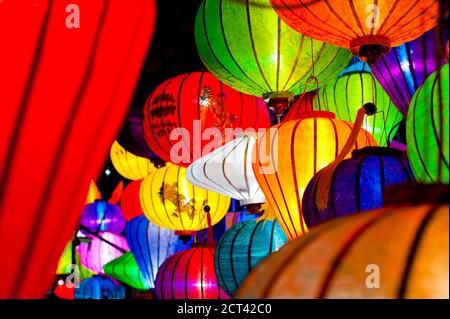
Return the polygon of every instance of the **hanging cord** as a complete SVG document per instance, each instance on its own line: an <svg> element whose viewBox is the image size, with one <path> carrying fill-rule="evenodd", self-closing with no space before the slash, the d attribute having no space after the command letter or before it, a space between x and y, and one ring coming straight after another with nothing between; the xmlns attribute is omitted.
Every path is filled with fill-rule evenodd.
<svg viewBox="0 0 450 319"><path fill-rule="evenodd" d="M98 234L92 231L88 228L82 225L80 225L79 228L84 231L102 241L113 247L123 253L124 253L128 252L124 249L109 241Z"/></svg>
<svg viewBox="0 0 450 319"><path fill-rule="evenodd" d="M208 226L208 244L216 246L215 245L215 241L213 235L213 230L211 218L210 211L210 207L209 205L205 205L203 209L206 214Z"/></svg>

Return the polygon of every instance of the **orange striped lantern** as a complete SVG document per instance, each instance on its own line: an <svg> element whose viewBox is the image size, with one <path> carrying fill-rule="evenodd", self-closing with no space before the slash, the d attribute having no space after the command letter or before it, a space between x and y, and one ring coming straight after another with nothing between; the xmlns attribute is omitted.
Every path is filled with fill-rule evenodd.
<svg viewBox="0 0 450 319"><path fill-rule="evenodd" d="M336 119L333 113L322 111L305 112L300 119L286 122L275 126L262 135L255 147L256 151L253 161L253 167L255 175L267 200L267 202L275 213L279 223L290 240L297 238L307 232L307 227L304 221L301 208L303 194L309 181L318 171L334 161L346 142L353 128L352 123ZM363 147L376 145L374 138L366 131L360 129L354 148L358 149Z"/></svg>
<svg viewBox="0 0 450 319"><path fill-rule="evenodd" d="M136 217L144 214L140 202L140 189L143 179L137 180L130 183L125 189L122 195L120 204L123 214L128 221Z"/></svg>

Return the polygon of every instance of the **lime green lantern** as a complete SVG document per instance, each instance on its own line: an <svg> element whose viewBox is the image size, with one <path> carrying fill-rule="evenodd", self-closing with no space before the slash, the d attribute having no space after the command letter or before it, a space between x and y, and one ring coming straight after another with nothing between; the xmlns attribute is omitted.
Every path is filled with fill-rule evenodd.
<svg viewBox="0 0 450 319"><path fill-rule="evenodd" d="M220 80L238 91L257 96L262 96L269 102L269 106L280 114L287 105L278 101L292 100L293 96L307 91L315 89L316 83L306 84L307 79L313 75L318 79L320 85L334 79L347 65L351 58L350 52L346 49L341 48L306 37L289 28L278 16L271 6L269 0L204 0L199 9L195 24L195 38L199 55L208 70Z"/></svg>
<svg viewBox="0 0 450 319"><path fill-rule="evenodd" d="M360 71L347 73L322 87L313 102L313 106L314 110L324 110L334 112L338 119L354 122L357 112L364 104L369 103L375 104L377 108L377 113L373 115L366 117L363 124L363 128L373 135L376 141L379 146L388 146L390 141L395 136L395 130L403 118L402 114L398 111L388 95L381 86L372 74L368 72L361 72Z"/></svg>
<svg viewBox="0 0 450 319"><path fill-rule="evenodd" d="M447 63L439 70L430 75L414 95L408 111L406 127L407 141L407 150L408 156L413 173L418 181L425 183L435 183L439 182L449 184L449 66Z"/></svg>
<svg viewBox="0 0 450 319"><path fill-rule="evenodd" d="M58 264L56 272L57 275L67 275L72 273L73 256L72 241L69 241L64 250L58 262Z"/></svg>
<svg viewBox="0 0 450 319"><path fill-rule="evenodd" d="M103 266L103 269L106 274L122 282L127 285L139 290L148 290L149 288L148 284L138 266L136 261L131 252L128 252L115 259Z"/></svg>

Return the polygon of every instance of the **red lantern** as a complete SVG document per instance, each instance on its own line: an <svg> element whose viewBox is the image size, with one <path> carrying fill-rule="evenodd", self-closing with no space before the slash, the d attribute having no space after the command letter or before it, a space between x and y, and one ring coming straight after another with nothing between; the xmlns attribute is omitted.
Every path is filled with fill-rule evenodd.
<svg viewBox="0 0 450 319"><path fill-rule="evenodd" d="M186 167L195 160L209 153L226 142L229 137L226 132L230 129L240 128L244 130L248 128L268 128L270 124L270 118L265 105L261 99L238 92L219 81L209 72L194 72L177 76L162 83L149 97L144 107L144 136L149 147L163 160ZM220 136L213 136L209 133L214 127Z"/></svg>
<svg viewBox="0 0 450 319"><path fill-rule="evenodd" d="M131 182L125 189L122 195L120 204L123 214L128 222L130 220L133 218L144 214L141 206L139 197L140 189L143 179Z"/></svg>
<svg viewBox="0 0 450 319"><path fill-rule="evenodd" d="M116 1L86 0L23 1L8 0L0 2L0 41L3 45L0 55L0 96L2 113L0 120L0 250L5 257L0 264L1 281L0 298L41 298L53 280L52 273L65 246L76 226L86 197L86 184L101 171L110 146L124 119L153 33L156 7L154 0Z"/></svg>
<svg viewBox="0 0 450 319"><path fill-rule="evenodd" d="M282 121L283 123L292 120L297 120L303 116L304 112L310 112L314 111L313 106L313 101L316 95L317 95L316 91L310 91L300 95L296 97L285 116L284 116Z"/></svg>

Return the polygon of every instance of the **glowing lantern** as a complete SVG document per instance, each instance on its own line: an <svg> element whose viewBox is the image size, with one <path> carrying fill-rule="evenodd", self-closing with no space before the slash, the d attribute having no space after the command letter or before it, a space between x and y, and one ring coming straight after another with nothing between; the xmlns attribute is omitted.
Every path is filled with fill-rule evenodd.
<svg viewBox="0 0 450 319"><path fill-rule="evenodd" d="M72 273L72 269L71 265L73 264L73 249L72 245L73 245L72 241L69 241L69 242L66 246L58 262L58 264L56 272L57 275L64 275Z"/></svg>
<svg viewBox="0 0 450 319"><path fill-rule="evenodd" d="M214 269L214 258L215 248L199 246L178 253L168 258L160 267L157 274L155 285L155 295L157 299L227 299L227 296L219 286Z"/></svg>
<svg viewBox="0 0 450 319"><path fill-rule="evenodd" d="M311 91L302 94L295 98L294 101L287 112L282 121L285 122L298 119L302 117L302 113L306 112L310 112L313 111L313 102L315 97L317 93L316 91Z"/></svg>
<svg viewBox="0 0 450 319"><path fill-rule="evenodd" d="M178 231L191 232L201 230L208 227L207 212L208 209L212 225L218 223L225 215L230 204L230 198L220 194L197 187L188 182L186 175L186 168L181 167L174 165L170 165L159 169L143 180L140 192L140 200L144 213L151 222L161 227Z"/></svg>
<svg viewBox="0 0 450 319"><path fill-rule="evenodd" d="M119 257L129 250L126 240L121 236L106 232L97 234L102 238L93 237L89 243L83 241L78 247L78 251L80 255L81 264L87 268L100 274L103 273L103 266L113 260Z"/></svg>
<svg viewBox="0 0 450 319"><path fill-rule="evenodd" d="M126 221L119 206L107 202L102 200L97 200L93 203L89 204L85 206L82 213L80 225L84 226L93 232L108 232L116 234L122 233L125 228Z"/></svg>
<svg viewBox="0 0 450 319"><path fill-rule="evenodd" d="M256 145L256 159L253 165L255 175L265 195L267 202L276 216L282 228L290 240L297 238L307 232L307 228L304 222L301 209L301 203L304 191L309 181L318 171L334 161L349 137L352 129L352 123L335 119L334 114L322 111L305 113L302 119L291 121L274 126L274 131L270 130L261 137ZM356 148L377 145L371 135L362 129L358 134Z"/></svg>
<svg viewBox="0 0 450 319"><path fill-rule="evenodd" d="M133 180L138 180L143 178L147 176L151 173L157 169L150 160L146 158L137 156L125 150L116 140L111 147L110 155L111 161L114 167L119 174L128 179Z"/></svg>
<svg viewBox="0 0 450 319"><path fill-rule="evenodd" d="M0 263L2 282L0 286L0 298L42 298L51 284L58 259L77 225L87 190L84 186L101 171L109 146L118 132L125 116L149 46L154 27L156 8L154 0L124 1L0 1L0 42L8 47L0 50L0 92L2 113L0 121L0 249L8 258ZM82 16L80 29L76 27L77 13Z"/></svg>
<svg viewBox="0 0 450 319"><path fill-rule="evenodd" d="M200 5L195 24L195 38L198 52L204 64L217 78L239 91L269 99L269 106L275 109L278 115L282 113L289 103L277 103L280 97L292 100L295 95L314 89L314 87L307 85L306 81L310 75L315 75L322 84L337 77L350 60L351 55L348 50L343 49L306 37L296 32L283 23L270 6L269 0L247 0L238 2L233 0L206 0Z"/></svg>
<svg viewBox="0 0 450 319"><path fill-rule="evenodd" d="M414 175L419 182L428 183L441 182L449 184L449 72L449 65L445 64L442 68L431 75L417 91L412 100L408 114L407 123L407 152L411 167Z"/></svg>
<svg viewBox="0 0 450 319"><path fill-rule="evenodd" d="M394 135L389 136L390 133L403 118L401 114L396 108L387 94L371 73L365 72L356 72L354 73L349 73L339 78L334 82L322 87L314 101L314 110L324 110L334 112L337 118L342 120L353 121L359 108L369 102L374 104L377 108L377 113L369 117L364 121L363 128L373 135L379 146L387 146Z"/></svg>
<svg viewBox="0 0 450 319"><path fill-rule="evenodd" d="M78 251L78 249L76 249L75 254L75 263L79 270L80 277L81 281L83 279L89 278L97 274L96 272L87 268L83 265L81 263L81 259L80 254Z"/></svg>
<svg viewBox="0 0 450 319"><path fill-rule="evenodd" d="M53 292L54 295L61 299L65 299L70 300L74 299L74 295L75 287L74 285L66 285L65 281L63 279L59 279L55 288Z"/></svg>
<svg viewBox="0 0 450 319"><path fill-rule="evenodd" d="M387 53L391 48L415 39L436 25L439 14L439 2L432 0L421 0L413 2L405 0L395 1L335 1L331 3L325 0L271 0L272 6L282 19L286 23L295 30L307 36L339 46L349 48L351 52L370 64L374 63L377 58Z"/></svg>
<svg viewBox="0 0 450 319"><path fill-rule="evenodd" d="M183 166L187 166L193 161L210 152L232 138L228 132L233 133L231 129L240 128L244 130L250 128L256 130L260 128L266 128L270 126L270 118L265 106L261 100L255 97L240 93L225 85L208 72L194 72L177 76L162 83L149 97L144 107L144 131L147 144L158 156L167 162L171 162Z"/></svg>
<svg viewBox="0 0 450 319"><path fill-rule="evenodd" d="M265 202L265 198L258 184L252 169L252 154L257 137L257 133L244 133L232 141L201 158L197 160L188 167L186 174L188 181L195 185L239 200L241 205L248 205L248 206L260 204Z"/></svg>
<svg viewBox="0 0 450 319"><path fill-rule="evenodd" d="M261 213L255 214L248 212L244 211L246 212L228 212L226 216L225 217L225 230L228 230L235 225L246 221L255 219L259 217L261 217Z"/></svg>
<svg viewBox="0 0 450 319"><path fill-rule="evenodd" d="M332 181L327 206L325 210L318 210L316 203L316 184L321 178L320 174L315 175L306 188L303 198L302 206L303 216L308 227L311 227L333 218L352 214L382 207L384 189L393 185L412 183L414 180L409 164L406 158L406 154L403 156L401 152L397 150L388 148L368 147L353 152L352 158L342 161L333 173Z"/></svg>
<svg viewBox="0 0 450 319"><path fill-rule="evenodd" d="M219 284L230 297L232 297L249 272L265 258L283 246L288 240L277 221L273 219L259 220L254 219L240 223L235 225L224 234L216 247L215 258L215 271Z"/></svg>
<svg viewBox="0 0 450 319"><path fill-rule="evenodd" d="M128 221L126 229L126 237L132 253L142 273L147 286L150 288L154 288L155 277L159 267L165 259L177 252L177 248L178 236L176 236L174 231L162 228L159 227L149 222L145 216L140 216Z"/></svg>
<svg viewBox="0 0 450 319"><path fill-rule="evenodd" d="M145 290L149 289L149 287L133 256L131 252L128 252L104 265L104 273L130 286L139 290Z"/></svg>
<svg viewBox="0 0 450 319"><path fill-rule="evenodd" d="M80 284L80 287L75 289L74 295L74 299L125 299L126 295L125 287L114 280L110 278L96 275L90 278L82 280Z"/></svg>
<svg viewBox="0 0 450 319"><path fill-rule="evenodd" d="M350 299L371 298L382 299L387 298L442 299L449 298L449 220L448 187L444 185L443 192L434 188L427 190L422 189L403 204L402 196L411 188L399 187L398 192L391 200L389 206L372 211L336 219L319 226L303 237L289 243L260 263L249 275L236 294L237 298L255 299L272 298L335 298ZM432 200L423 201L417 197L424 194ZM435 200L437 191L441 193L439 200Z"/></svg>
<svg viewBox="0 0 450 319"><path fill-rule="evenodd" d="M135 217L139 216L144 214L141 206L139 197L140 189L143 179L131 182L125 189L122 195L120 205L123 213L125 217L128 221Z"/></svg>
<svg viewBox="0 0 450 319"><path fill-rule="evenodd" d="M436 60L436 30L432 30L415 40L394 48L385 56L377 61L372 68L372 72L392 100L394 104L405 117L406 117L410 102L416 90L420 87L430 74L441 68L444 64L444 55L441 53L441 61ZM442 41L442 46L448 40L448 34L445 35L446 39Z"/></svg>

